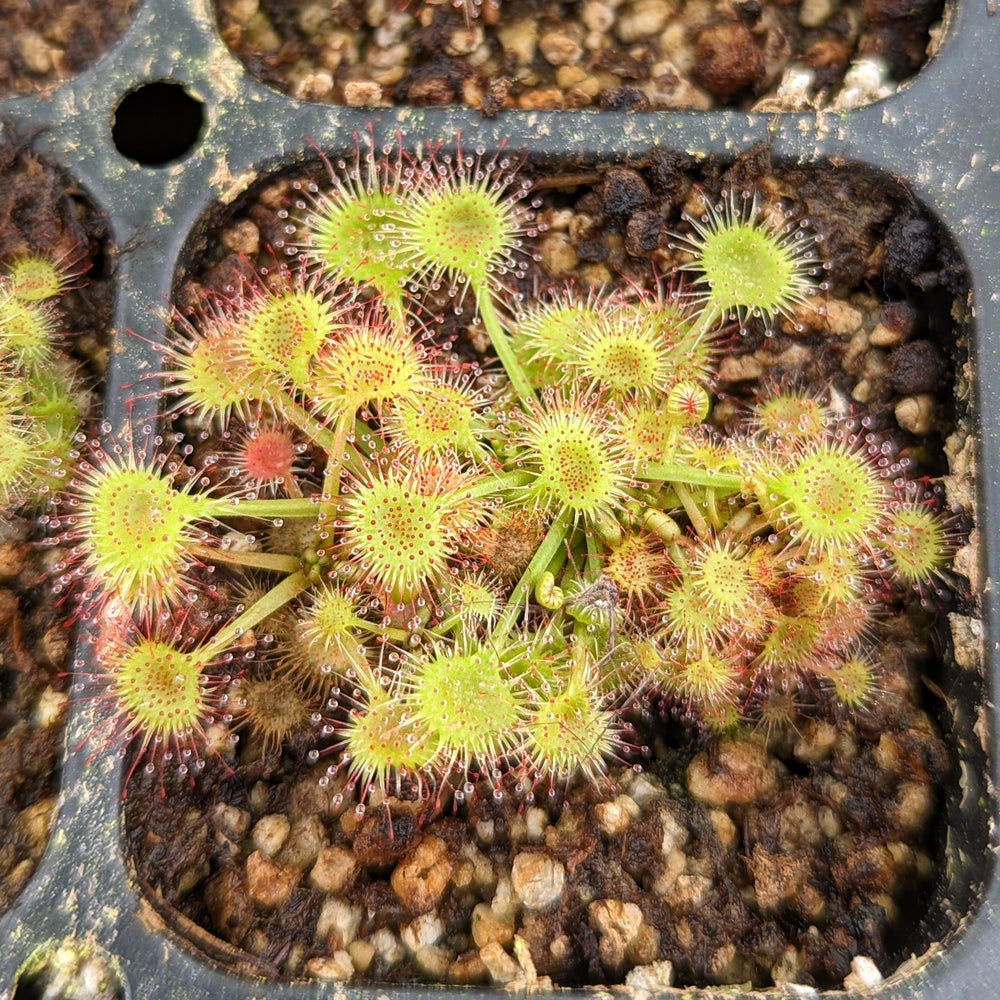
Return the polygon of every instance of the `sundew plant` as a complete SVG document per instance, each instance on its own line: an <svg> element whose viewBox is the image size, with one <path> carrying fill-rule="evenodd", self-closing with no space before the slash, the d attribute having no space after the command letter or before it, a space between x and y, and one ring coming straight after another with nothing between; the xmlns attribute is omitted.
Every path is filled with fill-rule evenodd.
<svg viewBox="0 0 1000 1000"><path fill-rule="evenodd" d="M812 394L775 390L759 401L738 433L722 437L711 422L720 338L751 316L773 323L820 298L820 259L800 225L730 196L677 241L688 263L652 291L579 292L568 286L518 297L534 225L527 184L503 157L434 148L430 153L365 154L331 168L332 186L300 212L297 258L247 289L217 296L194 317L175 322L159 392L169 415L213 429L211 454L151 433L85 447L52 520L65 545L61 584L75 588L93 637L95 701L105 710L94 728L110 746L136 741L144 767L197 771L209 754L230 755L235 739L256 739L266 756L294 744L363 808L393 795L425 798L560 790L573 780L602 781L610 762L639 755L629 720L655 708L710 734L751 724L804 690L858 713L876 703L881 685L873 645L891 596L931 580L947 560L947 535L928 485L909 482L899 464L887 467L878 444ZM460 359L446 333L457 321L480 331L491 347L480 363ZM453 317L435 314L429 301L446 301Z"/></svg>

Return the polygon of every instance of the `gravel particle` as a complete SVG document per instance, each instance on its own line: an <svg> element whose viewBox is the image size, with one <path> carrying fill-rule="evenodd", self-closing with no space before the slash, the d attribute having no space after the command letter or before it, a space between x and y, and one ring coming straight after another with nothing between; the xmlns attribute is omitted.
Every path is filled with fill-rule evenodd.
<svg viewBox="0 0 1000 1000"><path fill-rule="evenodd" d="M312 867L316 861L320 850L328 844L328 838L325 827L319 817L314 815L296 821L291 827L288 837L277 856L281 862L302 871Z"/></svg>
<svg viewBox="0 0 1000 1000"><path fill-rule="evenodd" d="M353 976L355 969L351 956L347 951L339 950L329 956L312 958L306 962L306 972L309 976L326 981L346 981Z"/></svg>
<svg viewBox="0 0 1000 1000"><path fill-rule="evenodd" d="M621 800L629 798L625 796L618 796L615 800L596 804L592 811L596 824L603 834L612 839L620 837L629 826L632 819L630 812ZM634 801L628 800L634 807Z"/></svg>
<svg viewBox="0 0 1000 1000"><path fill-rule="evenodd" d="M249 219L242 219L232 226L224 230L220 235L219 240L225 247L233 252L248 256L253 256L257 254L260 248L260 235L258 227Z"/></svg>
<svg viewBox="0 0 1000 1000"><path fill-rule="evenodd" d="M763 366L759 360L752 355L727 355L722 360L719 366L718 376L720 381L731 382L751 381L760 378L763 373Z"/></svg>
<svg viewBox="0 0 1000 1000"><path fill-rule="evenodd" d="M512 22L501 24L497 29L497 36L505 54L513 58L516 65L521 67L528 66L533 62L538 48L538 23L532 19L521 19Z"/></svg>
<svg viewBox="0 0 1000 1000"><path fill-rule="evenodd" d="M643 919L642 911L636 904L610 899L601 899L593 902L588 906L588 922L593 930L598 934L598 944L600 960L607 970L621 973L626 963L626 957L629 949L638 938Z"/></svg>
<svg viewBox="0 0 1000 1000"><path fill-rule="evenodd" d="M625 978L625 985L635 991L651 994L659 993L672 986L674 977L672 963L667 960L661 960L637 967L629 971Z"/></svg>
<svg viewBox="0 0 1000 1000"><path fill-rule="evenodd" d="M23 568L27 552L26 546L20 542L12 541L5 541L0 544L0 579L11 579L18 576Z"/></svg>
<svg viewBox="0 0 1000 1000"><path fill-rule="evenodd" d="M503 919L515 920L520 908L520 900L513 888L510 877L502 874L498 880L496 889L490 905L495 915Z"/></svg>
<svg viewBox="0 0 1000 1000"><path fill-rule="evenodd" d="M935 424L936 402L934 395L922 393L917 395L905 397L897 402L894 408L895 417L898 425L903 429L920 436L927 435L933 430Z"/></svg>
<svg viewBox="0 0 1000 1000"><path fill-rule="evenodd" d="M471 927L473 939L478 948L482 948L491 943L497 943L504 947L513 941L515 927L513 920L498 916L487 903L479 903L473 910L471 918Z"/></svg>
<svg viewBox="0 0 1000 1000"><path fill-rule="evenodd" d="M579 62L583 54L583 47L580 40L569 31L564 29L545 32L538 40L538 46L547 62L554 66L564 66Z"/></svg>
<svg viewBox="0 0 1000 1000"><path fill-rule="evenodd" d="M212 812L212 819L217 838L222 838L237 845L246 835L250 821L250 813L235 806L218 803Z"/></svg>
<svg viewBox="0 0 1000 1000"><path fill-rule="evenodd" d="M395 966L406 957L406 952L396 936L388 927L382 927L369 935L369 940L374 947L380 961L388 968Z"/></svg>
<svg viewBox="0 0 1000 1000"><path fill-rule="evenodd" d="M50 46L38 32L24 28L16 38L16 46L27 71L41 75L51 72L53 67Z"/></svg>
<svg viewBox="0 0 1000 1000"><path fill-rule="evenodd" d="M488 973L479 951L477 950L467 952L457 957L452 963L447 972L447 981L456 985L476 985L486 982L488 978Z"/></svg>
<svg viewBox="0 0 1000 1000"><path fill-rule="evenodd" d="M353 879L357 873L358 867L353 852L340 845L324 846L319 852L309 875L309 883L318 890L329 893L341 892Z"/></svg>
<svg viewBox="0 0 1000 1000"><path fill-rule="evenodd" d="M425 945L418 950L413 958L417 967L426 979L432 982L443 982L451 965L454 955L446 947L439 945Z"/></svg>
<svg viewBox="0 0 1000 1000"><path fill-rule="evenodd" d="M478 21L471 21L469 25L461 27L450 34L445 42L444 49L449 56L459 56L471 54L484 43L484 29Z"/></svg>
<svg viewBox="0 0 1000 1000"><path fill-rule="evenodd" d="M605 34L615 21L615 11L611 6L598 0L586 0L581 9L581 19L583 23L590 31Z"/></svg>
<svg viewBox="0 0 1000 1000"><path fill-rule="evenodd" d="M316 939L326 942L327 950L336 950L348 947L357 937L364 911L361 906L351 904L342 898L331 896L324 900L317 918L315 933Z"/></svg>
<svg viewBox="0 0 1000 1000"><path fill-rule="evenodd" d="M727 738L719 741L716 749L703 751L692 760L687 769L688 790L697 799L711 806L747 805L772 796L778 785L776 767L760 744L737 738Z"/></svg>
<svg viewBox="0 0 1000 1000"><path fill-rule="evenodd" d="M836 7L835 0L803 0L799 13L799 21L802 26L808 28L818 28L825 24L832 15Z"/></svg>
<svg viewBox="0 0 1000 1000"><path fill-rule="evenodd" d="M621 13L615 26L615 32L621 40L627 44L648 39L663 30L674 11L672 4L661 0L638 0Z"/></svg>
<svg viewBox="0 0 1000 1000"><path fill-rule="evenodd" d="M557 85L542 87L537 87L526 90L517 98L517 106L524 110L544 110L561 109L565 104L563 92Z"/></svg>
<svg viewBox="0 0 1000 1000"><path fill-rule="evenodd" d="M254 903L266 909L273 909L286 901L299 882L300 872L296 869L263 855L258 849L247 857L246 868L249 894Z"/></svg>
<svg viewBox="0 0 1000 1000"><path fill-rule="evenodd" d="M252 830L251 839L254 847L264 858L271 858L277 855L287 840L291 827L288 817L282 814L270 814L261 818Z"/></svg>
<svg viewBox="0 0 1000 1000"><path fill-rule="evenodd" d="M480 949L479 954L492 982L496 985L502 986L512 982L520 975L521 971L513 957L506 953L499 943L493 942Z"/></svg>
<svg viewBox="0 0 1000 1000"><path fill-rule="evenodd" d="M809 719L800 725L798 732L799 737L794 746L793 753L796 758L807 763L817 763L828 758L834 747L837 735L835 727L830 722L819 719Z"/></svg>
<svg viewBox="0 0 1000 1000"><path fill-rule="evenodd" d="M351 957L356 972L361 975L367 975L375 956L375 949L369 940L356 939L346 948Z"/></svg>
<svg viewBox="0 0 1000 1000"><path fill-rule="evenodd" d="M322 101L333 93L334 82L331 73L325 70L320 70L316 72L305 74L297 80L290 90L291 97L305 101Z"/></svg>
<svg viewBox="0 0 1000 1000"><path fill-rule="evenodd" d="M869 334L869 341L872 346L877 347L893 347L901 343L904 338L903 332L898 329L894 329L879 322Z"/></svg>
<svg viewBox="0 0 1000 1000"><path fill-rule="evenodd" d="M720 809L710 809L709 818L720 846L725 850L735 848L737 841L737 831L734 823L727 813Z"/></svg>
<svg viewBox="0 0 1000 1000"><path fill-rule="evenodd" d="M828 330L831 336L846 337L853 335L862 325L864 317L862 312L840 299L831 299L826 305L826 320Z"/></svg>
<svg viewBox="0 0 1000 1000"><path fill-rule="evenodd" d="M539 241L538 249L542 268L552 277L557 278L568 277L578 265L579 261L575 245L567 234L560 232L548 232Z"/></svg>
<svg viewBox="0 0 1000 1000"><path fill-rule="evenodd" d="M514 857L511 875L511 883L513 890L527 909L543 909L557 901L561 896L565 880L565 868L561 863L545 853L521 852Z"/></svg>
<svg viewBox="0 0 1000 1000"><path fill-rule="evenodd" d="M28 805L17 814L10 826L10 837L21 845L25 853L32 862L38 862L45 850L54 818L57 801L56 796L46 796ZM200 868L198 881L207 874L207 870Z"/></svg>
<svg viewBox="0 0 1000 1000"><path fill-rule="evenodd" d="M882 983L883 977L874 962L868 956L855 956L851 961L851 973L846 976L843 983L845 990L866 992L873 990Z"/></svg>
<svg viewBox="0 0 1000 1000"><path fill-rule="evenodd" d="M413 913L420 913L432 910L441 899L452 873L453 866L448 856L446 842L435 836L429 835L422 838L413 850L408 853L392 872L390 884L403 905Z"/></svg>
<svg viewBox="0 0 1000 1000"><path fill-rule="evenodd" d="M412 953L417 953L421 948L437 944L444 933L444 926L440 917L435 913L426 913L419 916L401 928L400 935L403 944Z"/></svg>
<svg viewBox="0 0 1000 1000"><path fill-rule="evenodd" d="M811 867L807 856L784 853L772 854L756 843L748 864L753 877L756 902L762 913L767 914L776 913L784 907L806 920L815 921L822 917L826 904L822 896L810 881Z"/></svg>
<svg viewBox="0 0 1000 1000"><path fill-rule="evenodd" d="M665 795L665 791L662 785L656 778L644 772L632 772L630 781L623 786L623 790L641 810L647 807L651 802L663 799Z"/></svg>
<svg viewBox="0 0 1000 1000"><path fill-rule="evenodd" d="M350 80L344 83L344 101L347 106L354 107L367 107L390 106L391 102L383 99L383 87L374 80Z"/></svg>

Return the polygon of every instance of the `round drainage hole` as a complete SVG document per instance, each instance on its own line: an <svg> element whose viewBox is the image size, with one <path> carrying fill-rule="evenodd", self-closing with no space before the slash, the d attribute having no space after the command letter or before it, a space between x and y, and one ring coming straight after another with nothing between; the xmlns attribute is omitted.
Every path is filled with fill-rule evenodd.
<svg viewBox="0 0 1000 1000"><path fill-rule="evenodd" d="M158 81L140 86L126 94L115 109L112 122L112 138L115 146L122 155L145 166L162 166L181 158L193 148L199 139L204 123L204 107L201 101L191 96L181 83Z"/></svg>

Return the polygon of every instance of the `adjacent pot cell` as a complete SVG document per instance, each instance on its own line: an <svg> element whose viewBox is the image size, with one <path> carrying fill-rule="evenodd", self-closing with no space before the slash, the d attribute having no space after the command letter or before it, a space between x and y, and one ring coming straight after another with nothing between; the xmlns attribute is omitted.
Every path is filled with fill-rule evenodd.
<svg viewBox="0 0 1000 1000"><path fill-rule="evenodd" d="M27 883L46 846L54 818L68 681L71 609L56 598L59 588L48 529L49 502L65 481L82 423L98 414L98 392L105 365L113 295L108 268L111 249L107 221L68 175L15 138L0 146L0 352L3 380L0 407L0 730L0 912L8 909Z"/></svg>
<svg viewBox="0 0 1000 1000"><path fill-rule="evenodd" d="M39 3L8 3L3 8L4 36L0 46L0 93L46 92L83 71L113 47L128 26L136 0L73 0L64 3L45 0Z"/></svg>
<svg viewBox="0 0 1000 1000"><path fill-rule="evenodd" d="M130 751L124 771L125 836L139 885L165 919L246 974L359 981L574 985L869 984L952 931L984 876L946 852L946 843L982 858L986 821L961 809L957 772L983 773L970 718L951 716L951 703L980 704L969 402L965 393L968 291L964 264L938 223L898 182L854 166L774 167L761 149L726 165L653 148L628 165L527 163L444 145L420 160L408 148L349 155L270 176L201 222L179 264L163 368L141 391L161 391L169 430L126 459L95 450L82 500L134 533L128 560L90 559L91 605L131 609L100 629L90 678ZM127 511L101 491L126 480L135 488Z"/></svg>
<svg viewBox="0 0 1000 1000"><path fill-rule="evenodd" d="M722 108L799 109L819 103L848 108L870 103L894 92L896 85L914 75L938 46L943 6L939 0L905 8L879 2L837 4L824 1L740 4L724 10L712 5L664 0L535 4L514 0L415 3L349 2L331 5L300 0L257 2L218 0L217 13L222 36L254 76L302 100L366 107L466 105L492 115L502 109L711 109Z"/></svg>

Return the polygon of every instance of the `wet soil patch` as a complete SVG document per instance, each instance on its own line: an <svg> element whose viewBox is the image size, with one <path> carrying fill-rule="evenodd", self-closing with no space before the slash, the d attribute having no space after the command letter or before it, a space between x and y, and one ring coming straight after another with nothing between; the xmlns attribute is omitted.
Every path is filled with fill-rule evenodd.
<svg viewBox="0 0 1000 1000"><path fill-rule="evenodd" d="M128 848L139 882L153 903L204 951L235 970L268 976L507 985L626 983L638 989L736 983L841 986L850 975L885 975L929 945L927 914L940 898L945 866L944 813L952 804L958 766L943 688L953 667L949 617L976 615L968 579L948 572L948 582L887 605L878 622L879 695L869 709L849 714L821 687L801 686L782 708L724 738L707 736L675 703L652 694L635 706L632 757L611 769L612 781L560 792L480 785L464 795L445 787L433 804L405 799L358 810L340 775L326 781L332 742L319 725L299 730L278 749L245 734L225 758L209 755L197 782L166 767L135 771L124 805ZM901 186L854 167L776 167L762 148L731 164L703 163L657 148L626 166L525 164L535 183L541 229L521 290L526 294L570 281L603 291L630 282L646 288L680 260L670 235L729 190L756 190L758 198L778 202L814 232L827 267L825 309L806 308L770 329L753 319L731 336L719 366L715 420L721 430L741 426L748 402L771 385L792 385L816 393L859 421L914 478L952 475L941 505L953 509L960 568L977 562L966 542L973 494L961 458L973 446L960 385L966 362L966 285L962 263L936 222ZM319 166L267 179L193 233L174 291L181 313L260 280L280 280L289 223L324 174ZM443 334L461 356L481 356L486 340L467 312L455 317L444 289L423 303L427 314L443 316ZM175 423L199 454L210 454L217 443L187 416ZM247 636L248 658L268 654L267 640ZM959 662L974 662L977 652L963 648Z"/></svg>

